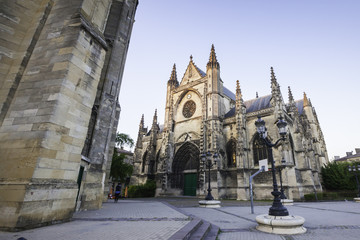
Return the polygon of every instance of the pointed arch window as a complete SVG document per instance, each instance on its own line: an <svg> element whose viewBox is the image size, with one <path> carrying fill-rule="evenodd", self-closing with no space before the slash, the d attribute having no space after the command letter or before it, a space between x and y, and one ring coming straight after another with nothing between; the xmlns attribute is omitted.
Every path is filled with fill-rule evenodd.
<svg viewBox="0 0 360 240"><path fill-rule="evenodd" d="M227 143L226 147L227 159L227 166L230 167L236 167L236 141L233 139L232 139Z"/></svg>
<svg viewBox="0 0 360 240"><path fill-rule="evenodd" d="M259 164L259 160L268 159L267 148L263 141L260 137L258 133L256 133L253 143L253 152L254 164L255 166Z"/></svg>
<svg viewBox="0 0 360 240"><path fill-rule="evenodd" d="M143 154L142 165L142 171L140 172L144 173L145 169L146 162L147 152L145 152L144 156Z"/></svg>
<svg viewBox="0 0 360 240"><path fill-rule="evenodd" d="M290 148L292 149L290 149L292 158L292 162L295 166L295 161L294 148L294 144L291 134L289 134Z"/></svg>

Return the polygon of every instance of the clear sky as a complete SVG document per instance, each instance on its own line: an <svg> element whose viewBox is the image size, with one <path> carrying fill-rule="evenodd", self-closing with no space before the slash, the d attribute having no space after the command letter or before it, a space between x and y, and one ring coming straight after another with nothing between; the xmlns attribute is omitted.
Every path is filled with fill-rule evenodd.
<svg viewBox="0 0 360 240"><path fill-rule="evenodd" d="M346 152L360 148L360 110L359 106L360 84L360 0L271 0L224 0L220 1L210 0L139 0L123 77L120 95L121 112L118 131L129 135L136 141L142 113L145 118L145 126L151 127L154 111L158 110L158 122L163 125L167 82L169 79L173 64L176 63L178 81L182 79L191 54L196 65L205 72L212 44L214 44L224 86L235 92L236 81L239 79L244 101L255 98L257 91L260 96L270 94L270 67L273 67L285 101L288 102L288 86L290 86L295 100L302 99L305 91L315 109L326 141L329 159L336 155L345 156Z"/></svg>

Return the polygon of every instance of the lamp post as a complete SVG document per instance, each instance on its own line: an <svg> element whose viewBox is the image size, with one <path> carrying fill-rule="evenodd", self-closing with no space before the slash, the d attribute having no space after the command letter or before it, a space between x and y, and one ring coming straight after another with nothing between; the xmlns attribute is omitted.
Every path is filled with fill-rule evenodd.
<svg viewBox="0 0 360 240"><path fill-rule="evenodd" d="M281 166L278 167L279 171L280 181L280 193L281 191L280 199L287 199L286 194L285 196L284 191L282 183L282 169L286 168L285 167L285 161L284 157L281 161Z"/></svg>
<svg viewBox="0 0 360 240"><path fill-rule="evenodd" d="M208 167L208 190L207 188L208 193L206 197L205 196L205 200L214 200L213 196L211 194L212 188L211 190L210 181L211 183L210 172L212 166L216 165L218 155L219 154L215 153L213 155L209 152L201 154L201 160L203 164L207 169ZM212 157L213 159L214 162L212 162Z"/></svg>
<svg viewBox="0 0 360 240"><path fill-rule="evenodd" d="M349 169L348 167L349 172L354 172L354 174L355 176L358 189L358 192L357 197L360 197L360 187L358 178L357 171L360 171L360 165L355 166L355 165L353 166L349 166Z"/></svg>
<svg viewBox="0 0 360 240"><path fill-rule="evenodd" d="M269 215L274 216L288 216L289 214L287 208L282 205L280 197L281 193L278 189L278 187L276 179L276 173L274 160L273 158L272 147L276 146L281 140L285 140L287 131L287 122L282 119L282 117L278 120L277 125L281 138L277 140L274 144L270 142L267 138L267 129L266 129L264 120L262 120L260 116L258 119L255 123L257 130L258 133L260 137L264 142L267 147L268 151L268 156L269 160L271 163L273 182L273 190L271 193L274 197L273 203L269 210Z"/></svg>

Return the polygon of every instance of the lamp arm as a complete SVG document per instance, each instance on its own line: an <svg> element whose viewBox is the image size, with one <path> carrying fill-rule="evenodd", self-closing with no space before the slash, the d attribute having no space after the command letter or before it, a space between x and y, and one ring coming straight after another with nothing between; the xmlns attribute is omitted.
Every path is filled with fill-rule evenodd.
<svg viewBox="0 0 360 240"><path fill-rule="evenodd" d="M279 139L273 144L266 138L262 138L265 143L268 147L273 147L277 145L280 141L285 140L285 137L283 137Z"/></svg>

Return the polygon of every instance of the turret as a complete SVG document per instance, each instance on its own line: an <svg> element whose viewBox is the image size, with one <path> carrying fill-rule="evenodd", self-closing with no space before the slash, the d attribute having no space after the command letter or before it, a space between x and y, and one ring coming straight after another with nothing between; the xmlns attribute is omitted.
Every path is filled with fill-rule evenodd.
<svg viewBox="0 0 360 240"><path fill-rule="evenodd" d="M246 128L246 108L243 101L240 87L239 80L237 80L236 85L236 112L235 110L236 118L237 143L236 146L237 146L236 150L237 160L237 167L245 167L244 150L245 149L247 149Z"/></svg>
<svg viewBox="0 0 360 240"><path fill-rule="evenodd" d="M211 51L208 63L207 64L207 71L210 68L217 68L215 69L220 70L220 66L217 60L214 46L212 43Z"/></svg>
<svg viewBox="0 0 360 240"><path fill-rule="evenodd" d="M207 69L206 73L208 78L208 96L209 94L208 103L208 116L217 117L221 116L223 114L221 110L221 105L223 105L219 102L221 101L220 94L222 94L222 82L220 78L220 66L217 60L214 45L212 45L209 60L207 64Z"/></svg>
<svg viewBox="0 0 360 240"><path fill-rule="evenodd" d="M138 135L136 144L136 148L141 148L142 146L142 139L145 134L146 134L147 130L147 128L144 128L144 115L143 113L140 121Z"/></svg>
<svg viewBox="0 0 360 240"><path fill-rule="evenodd" d="M280 117L286 110L284 101L283 100L280 88L280 86L278 83L274 73L273 67L271 67L271 90L272 98L271 103L275 108L275 113L274 111L275 117L276 119Z"/></svg>
<svg viewBox="0 0 360 240"><path fill-rule="evenodd" d="M222 122L222 118L224 114L223 103L223 89L222 82L220 78L220 66L218 62L216 57L214 45L212 45L209 60L207 64L206 76L207 76L207 92L204 99L207 103L206 116L206 126L207 124L206 139L207 149L204 150L213 151L217 151L218 149L217 143L221 140L222 135L220 129Z"/></svg>
<svg viewBox="0 0 360 240"><path fill-rule="evenodd" d="M300 130L300 119L299 112L294 99L293 96L290 86L288 86L288 94L289 104L289 108L288 112L289 114L293 119L295 129L295 133L298 133Z"/></svg>
<svg viewBox="0 0 360 240"><path fill-rule="evenodd" d="M167 89L166 100L165 113L164 132L167 132L167 130L171 130L172 120L173 120L172 117L173 106L172 105L173 101L172 96L172 90L178 87L179 85L179 83L177 79L176 65L174 63L173 68L170 77L170 78L167 83Z"/></svg>
<svg viewBox="0 0 360 240"><path fill-rule="evenodd" d="M171 88L175 88L179 86L179 83L177 79L176 64L174 64L173 67L170 77L170 79L168 81L168 86L170 85Z"/></svg>

